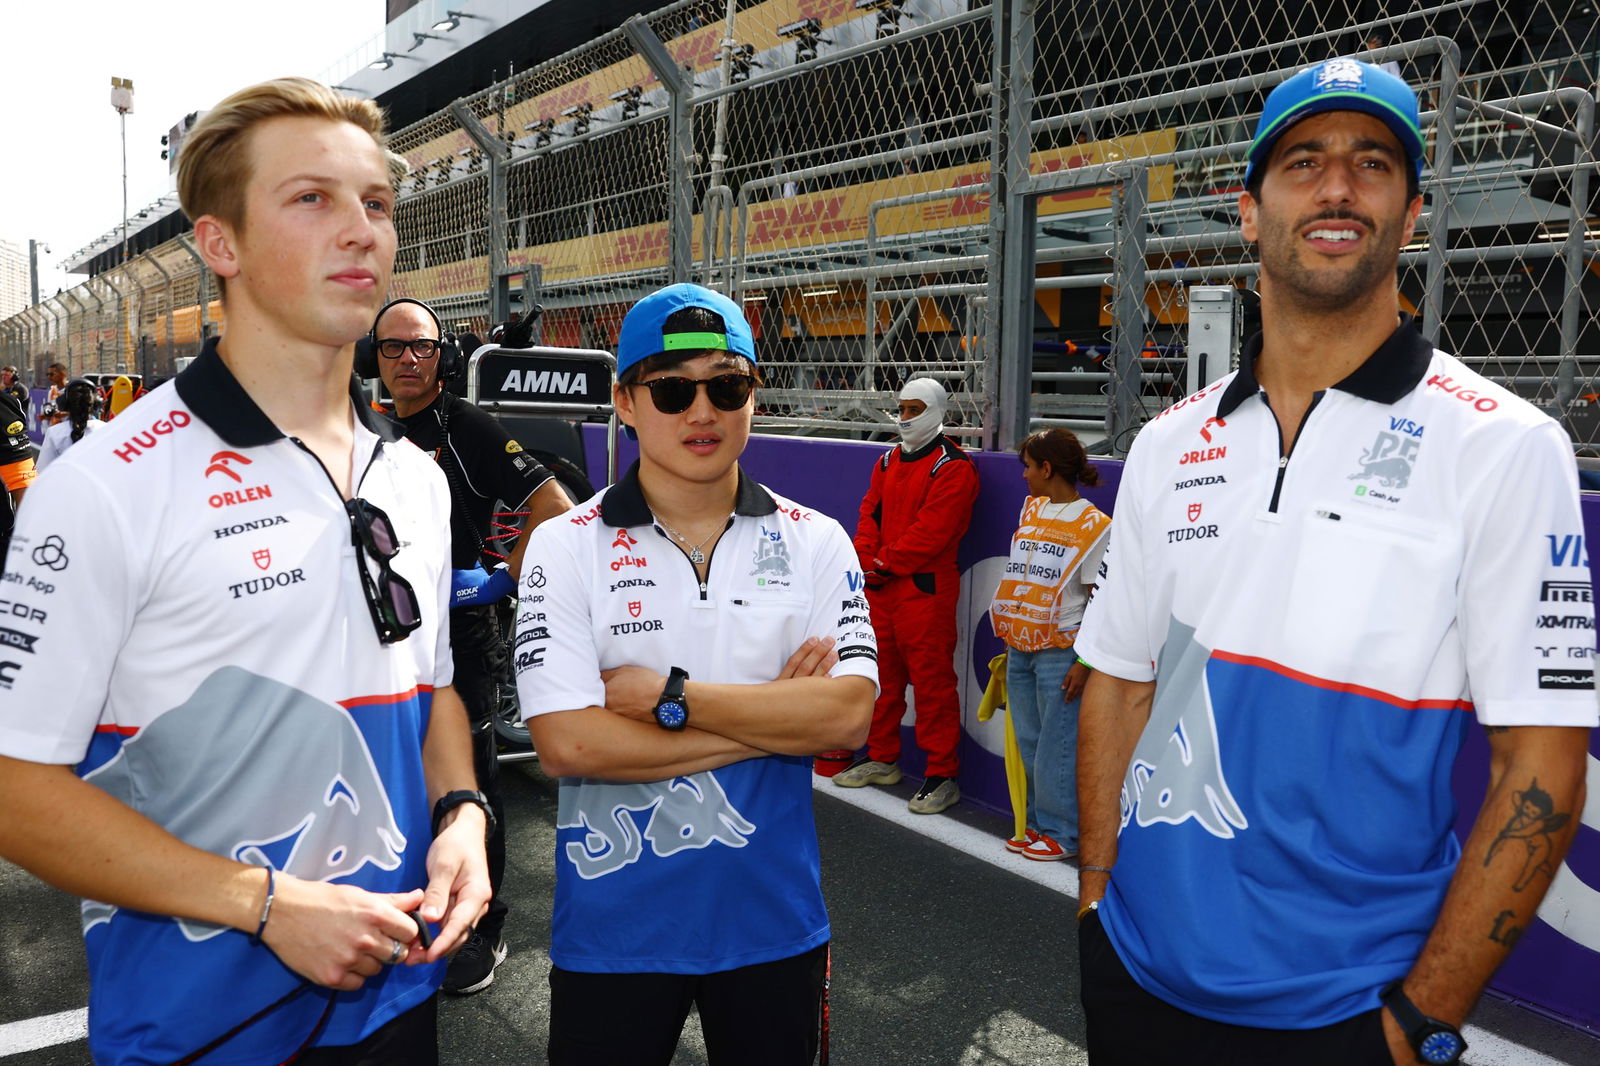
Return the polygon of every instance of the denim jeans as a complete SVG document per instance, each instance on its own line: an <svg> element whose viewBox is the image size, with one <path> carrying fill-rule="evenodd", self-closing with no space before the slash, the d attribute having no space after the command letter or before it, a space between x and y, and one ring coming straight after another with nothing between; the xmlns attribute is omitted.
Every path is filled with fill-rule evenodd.
<svg viewBox="0 0 1600 1066"><path fill-rule="evenodd" d="M1008 647L1007 664L1007 701L1028 782L1028 825L1056 840L1068 853L1075 853L1078 845L1078 813L1076 791L1076 753L1079 701L1067 702L1061 689L1064 677L1076 658L1075 650L1051 648L1029 653Z"/></svg>

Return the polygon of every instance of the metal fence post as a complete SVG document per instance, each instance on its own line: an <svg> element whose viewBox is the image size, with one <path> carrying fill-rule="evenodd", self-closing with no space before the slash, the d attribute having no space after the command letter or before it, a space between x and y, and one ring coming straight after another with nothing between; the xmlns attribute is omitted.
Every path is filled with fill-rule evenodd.
<svg viewBox="0 0 1600 1066"><path fill-rule="evenodd" d="M1009 0L1009 25L1004 25L1005 37L998 36L1002 27L997 14L997 63L1005 75L994 133L992 212L992 241L1000 246L999 284L991 271L989 319L996 335L990 353L997 366L992 427L986 443L998 450L1013 450L1028 433L1031 408L1036 199L1031 193L1029 178L1036 0Z"/></svg>
<svg viewBox="0 0 1600 1066"><path fill-rule="evenodd" d="M506 274L508 263L507 220L508 214L505 169L510 157L510 148L499 135L492 133L464 102L457 100L448 105L450 113L488 160L486 223L488 238L489 291L491 322L505 322L510 318L509 295L499 280Z"/></svg>
<svg viewBox="0 0 1600 1066"><path fill-rule="evenodd" d="M623 32L668 92L671 103L668 157L668 233L670 279L673 283L691 281L693 193L691 167L694 155L692 109L693 82L680 68L642 15L633 15L623 23Z"/></svg>
<svg viewBox="0 0 1600 1066"><path fill-rule="evenodd" d="M199 309L200 342L203 347L208 334L208 284L210 273L208 266L191 241L188 236L179 236L178 242L185 252L191 256L198 268L198 287L197 298Z"/></svg>
<svg viewBox="0 0 1600 1066"><path fill-rule="evenodd" d="M1112 392L1107 412L1108 447L1112 456L1125 456L1140 417L1141 363L1145 332L1146 261L1145 256L1148 168L1133 164L1114 193L1113 216L1115 228L1115 281L1113 296L1114 343L1112 347Z"/></svg>
<svg viewBox="0 0 1600 1066"><path fill-rule="evenodd" d="M1435 122L1434 187L1430 209L1422 333L1432 341L1438 344L1444 315L1445 277L1448 269L1445 258L1449 239L1452 176L1457 119L1454 102L1460 75L1459 47L1452 40L1440 51L1440 78L1439 99L1441 103Z"/></svg>

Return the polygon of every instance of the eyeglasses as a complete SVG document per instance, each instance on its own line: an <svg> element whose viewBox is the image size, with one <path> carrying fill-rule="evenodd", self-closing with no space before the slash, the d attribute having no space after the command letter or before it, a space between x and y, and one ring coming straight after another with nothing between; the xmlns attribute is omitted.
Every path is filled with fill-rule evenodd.
<svg viewBox="0 0 1600 1066"><path fill-rule="evenodd" d="M736 411L744 407L756 382L751 374L737 373L726 373L707 379L694 379L678 376L660 378L636 383L650 390L652 401L656 409L663 414L677 414L686 411L694 402L699 387L704 386L710 402L722 411Z"/></svg>
<svg viewBox="0 0 1600 1066"><path fill-rule="evenodd" d="M423 338L408 341L396 338L378 339L376 346L380 355L389 359L399 359L409 348L418 360L426 360L434 358L438 353L441 341L435 339Z"/></svg>
<svg viewBox="0 0 1600 1066"><path fill-rule="evenodd" d="M345 508L350 518L353 542L358 550L373 558L379 568L376 582L362 558L359 567L364 591L379 639L383 644L392 644L404 639L420 625L420 608L413 586L393 571L388 562L399 552L400 542L390 519L382 509L358 497L346 501Z"/></svg>

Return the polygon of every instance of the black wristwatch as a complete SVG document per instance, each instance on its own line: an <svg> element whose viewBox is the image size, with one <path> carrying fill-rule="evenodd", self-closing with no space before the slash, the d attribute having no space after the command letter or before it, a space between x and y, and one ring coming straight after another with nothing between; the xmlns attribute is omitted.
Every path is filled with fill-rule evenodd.
<svg viewBox="0 0 1600 1066"><path fill-rule="evenodd" d="M661 728L673 731L680 731L686 727L689 715L688 706L684 693L684 686L689 677L688 672L674 665L671 669L661 695L654 708L654 716L657 723Z"/></svg>
<svg viewBox="0 0 1600 1066"><path fill-rule="evenodd" d="M437 836L443 819L451 811L464 804L474 804L484 811L486 822L486 839L493 834L497 821L488 799L480 790L455 790L445 794L435 804L432 814L432 835Z"/></svg>
<svg viewBox="0 0 1600 1066"><path fill-rule="evenodd" d="M1404 994L1401 981L1395 981L1383 990L1381 1000L1394 1016L1419 1060L1431 1066L1447 1066L1458 1063L1467 1046L1459 1030L1450 1024L1423 1014Z"/></svg>

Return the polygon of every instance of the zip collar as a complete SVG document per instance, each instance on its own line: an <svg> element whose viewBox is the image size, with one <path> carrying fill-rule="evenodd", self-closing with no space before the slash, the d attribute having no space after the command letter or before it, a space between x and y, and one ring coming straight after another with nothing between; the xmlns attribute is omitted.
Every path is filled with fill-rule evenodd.
<svg viewBox="0 0 1600 1066"><path fill-rule="evenodd" d="M637 460L622 478L603 496L600 506L600 517L606 525L614 527L630 527L651 524L654 518L645 500L639 480L639 464ZM742 516L757 517L777 512L777 503L761 485L747 475L740 466L734 513Z"/></svg>
<svg viewBox="0 0 1600 1066"><path fill-rule="evenodd" d="M175 387L184 404L223 440L236 447L262 446L284 439L285 435L259 407L240 384L218 353L218 337L207 338L199 357L175 378ZM383 442L394 443L403 437L403 427L373 409L361 394L353 373L349 391L357 419Z"/></svg>
<svg viewBox="0 0 1600 1066"><path fill-rule="evenodd" d="M1332 387L1370 401L1386 404L1396 403L1413 390L1426 373L1432 357L1433 345L1415 329L1413 316L1402 312L1398 326L1378 349L1350 374ZM1223 393L1217 411L1217 418L1227 418L1248 398L1257 394L1261 388L1253 371L1262 347L1262 334L1258 333L1250 338L1241 354L1240 369Z"/></svg>

